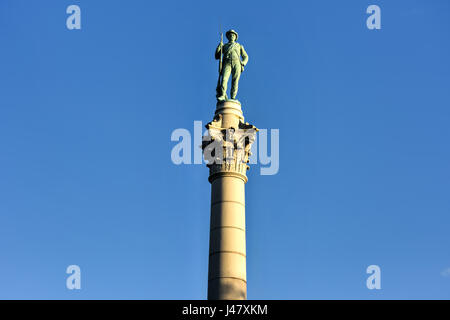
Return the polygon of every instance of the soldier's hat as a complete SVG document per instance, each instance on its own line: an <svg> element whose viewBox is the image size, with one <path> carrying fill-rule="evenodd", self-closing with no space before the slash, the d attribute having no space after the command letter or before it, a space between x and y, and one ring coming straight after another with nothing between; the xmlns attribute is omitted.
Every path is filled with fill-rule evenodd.
<svg viewBox="0 0 450 320"><path fill-rule="evenodd" d="M230 30L226 32L226 35L227 39L230 39L230 34L232 34L232 33L236 35L236 41L238 38L238 34L235 30L231 29Z"/></svg>

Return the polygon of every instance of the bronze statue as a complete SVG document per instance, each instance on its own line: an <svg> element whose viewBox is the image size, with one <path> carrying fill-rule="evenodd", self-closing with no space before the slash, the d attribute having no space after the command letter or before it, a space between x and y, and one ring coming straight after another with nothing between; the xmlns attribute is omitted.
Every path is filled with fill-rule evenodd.
<svg viewBox="0 0 450 320"><path fill-rule="evenodd" d="M230 75L232 75L232 81L230 95L230 99L235 99L238 91L238 84L241 74L244 70L244 66L248 63L248 56L242 45L236 42L239 34L233 30L226 31L226 36L229 42L224 45L222 39L215 51L215 59L220 60L219 69L219 78L216 92L217 92L216 96L218 101L228 100L227 92L227 85Z"/></svg>

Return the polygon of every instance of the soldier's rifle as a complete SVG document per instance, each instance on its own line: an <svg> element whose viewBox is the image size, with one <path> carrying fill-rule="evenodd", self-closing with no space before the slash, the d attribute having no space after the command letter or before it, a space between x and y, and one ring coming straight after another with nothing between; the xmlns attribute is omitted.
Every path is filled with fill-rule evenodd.
<svg viewBox="0 0 450 320"><path fill-rule="evenodd" d="M222 73L223 57L222 51L223 43L223 34L224 33L220 32L221 38L220 45L221 43L220 50L219 68L219 72L217 86L216 90L218 94L220 94L221 82Z"/></svg>

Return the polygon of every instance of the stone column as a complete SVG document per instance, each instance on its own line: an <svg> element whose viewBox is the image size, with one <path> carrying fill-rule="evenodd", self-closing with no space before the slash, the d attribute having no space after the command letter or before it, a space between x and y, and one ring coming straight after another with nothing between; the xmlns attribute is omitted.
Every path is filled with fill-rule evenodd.
<svg viewBox="0 0 450 320"><path fill-rule="evenodd" d="M211 184L211 207L208 288L208 299L217 300L246 299L247 295L246 272L245 208L245 184L247 180L246 172L249 168L247 164L251 145L255 139L257 128L244 122L244 119L240 103L235 100L228 100L217 104L214 120L206 125L209 134L204 137L202 146L210 171L209 180Z"/></svg>

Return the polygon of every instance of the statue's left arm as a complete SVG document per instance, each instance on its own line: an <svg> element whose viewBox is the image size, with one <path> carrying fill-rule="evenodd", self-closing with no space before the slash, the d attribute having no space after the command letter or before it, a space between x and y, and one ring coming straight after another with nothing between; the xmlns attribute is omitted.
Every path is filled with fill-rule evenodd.
<svg viewBox="0 0 450 320"><path fill-rule="evenodd" d="M243 67L244 66L248 63L248 55L245 50L243 46L241 44L240 46L240 53L242 57L241 63Z"/></svg>

